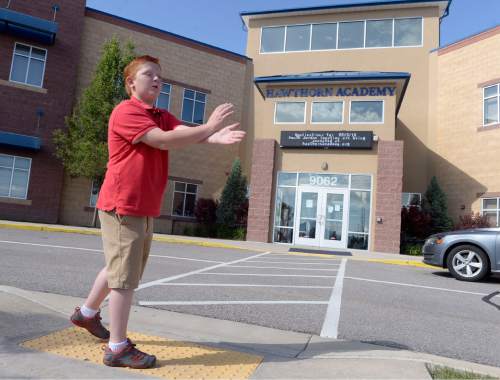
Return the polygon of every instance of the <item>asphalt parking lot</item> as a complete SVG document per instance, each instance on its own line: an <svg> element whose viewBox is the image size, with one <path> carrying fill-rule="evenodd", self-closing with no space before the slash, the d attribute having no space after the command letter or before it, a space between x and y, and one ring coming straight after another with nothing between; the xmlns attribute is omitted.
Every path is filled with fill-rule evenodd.
<svg viewBox="0 0 500 380"><path fill-rule="evenodd" d="M367 262L353 257L324 257L202 247L154 242L149 263L141 285L136 294L136 303L144 306L295 331L404 348L487 364L500 366L500 359L495 351L487 348L497 346L500 335L498 320L500 315L499 280L497 276L480 283L467 283L456 281L444 270ZM83 297L87 294L95 275L104 264L99 236L10 230L2 229L0 235L2 262L0 276L2 284L32 290Z"/></svg>

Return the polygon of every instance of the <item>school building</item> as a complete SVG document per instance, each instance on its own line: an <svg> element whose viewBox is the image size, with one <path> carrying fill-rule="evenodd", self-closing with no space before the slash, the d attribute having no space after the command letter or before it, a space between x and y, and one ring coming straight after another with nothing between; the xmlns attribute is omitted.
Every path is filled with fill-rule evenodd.
<svg viewBox="0 0 500 380"><path fill-rule="evenodd" d="M221 147L204 144L170 153L169 185L155 231L181 234L186 226L194 226L194 206L197 199L219 197L234 158L240 157L251 186L247 239L300 246L399 252L401 206L419 202L434 174L448 197L449 214L455 219L472 211L486 214L493 225L499 225L500 201L500 160L495 159L500 147L500 25L440 48L440 23L449 13L451 0L401 0L240 13L248 32L247 50L245 56L86 7L84 1L61 1L54 9L49 1L12 0L0 5L0 55L11 58L0 61L0 219L83 225L90 225L98 190L90 180L65 175L61 164L53 157L52 130L64 127L64 121L84 88L89 84L104 42L113 36L134 43L136 53L159 56L163 69L163 91L157 103L188 125L202 124L219 103L234 102L237 112L234 116L247 132L247 139L238 146Z"/></svg>

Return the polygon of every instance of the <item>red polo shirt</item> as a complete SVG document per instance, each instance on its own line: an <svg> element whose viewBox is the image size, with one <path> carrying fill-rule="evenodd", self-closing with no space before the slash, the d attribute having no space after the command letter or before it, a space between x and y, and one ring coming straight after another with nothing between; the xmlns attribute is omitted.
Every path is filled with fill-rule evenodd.
<svg viewBox="0 0 500 380"><path fill-rule="evenodd" d="M121 215L148 216L156 217L160 215L160 210L168 177L168 151L157 149L141 142L133 145L133 142L152 129L159 128L165 131L173 130L182 123L168 112L148 105L133 97L131 99L123 101L115 107L109 119L108 132L108 142L109 158L106 175L100 191L96 207L101 210L108 211L114 210Z"/></svg>

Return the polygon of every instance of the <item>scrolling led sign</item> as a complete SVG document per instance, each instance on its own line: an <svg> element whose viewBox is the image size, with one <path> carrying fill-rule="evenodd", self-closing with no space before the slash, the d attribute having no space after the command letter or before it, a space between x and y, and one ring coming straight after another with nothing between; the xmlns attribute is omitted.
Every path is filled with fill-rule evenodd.
<svg viewBox="0 0 500 380"><path fill-rule="evenodd" d="M373 144L373 131L281 131L280 144L281 148L318 149L371 149Z"/></svg>

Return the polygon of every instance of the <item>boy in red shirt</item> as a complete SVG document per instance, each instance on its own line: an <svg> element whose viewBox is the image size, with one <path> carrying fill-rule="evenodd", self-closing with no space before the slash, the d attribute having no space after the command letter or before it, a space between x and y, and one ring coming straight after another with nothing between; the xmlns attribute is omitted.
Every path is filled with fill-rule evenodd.
<svg viewBox="0 0 500 380"><path fill-rule="evenodd" d="M126 335L128 321L134 290L138 285L148 258L153 234L153 217L160 216L160 209L168 177L168 150L199 143L231 144L240 142L246 133L237 129L240 123L224 126L227 119L233 112L233 105L228 103L219 105L210 116L206 124L190 127L184 125L167 111L154 108L161 89L161 69L158 59L148 56L141 56L133 60L124 70L125 86L130 98L117 105L110 116L108 130L109 159L105 179L101 188L97 204L101 226L106 266L99 272L88 297L81 308L77 307L71 318L72 323L86 329L95 336L109 341L103 360L105 365L138 368L149 368L155 365L156 357L139 351ZM109 293L110 332L101 323L99 307Z"/></svg>

